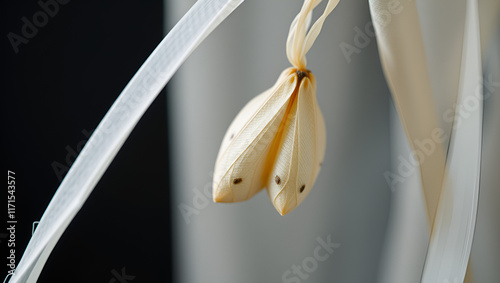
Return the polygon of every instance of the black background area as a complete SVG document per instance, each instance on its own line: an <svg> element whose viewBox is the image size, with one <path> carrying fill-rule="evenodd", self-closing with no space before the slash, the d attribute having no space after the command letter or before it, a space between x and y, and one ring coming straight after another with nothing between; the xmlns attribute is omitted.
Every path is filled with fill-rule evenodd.
<svg viewBox="0 0 500 283"><path fill-rule="evenodd" d="M18 263L31 236L32 222L39 220L60 183L65 170L74 160L75 156L124 87L162 38L164 17L162 1L94 1L60 0L58 11L52 7L54 12L25 43L19 44L17 54L9 39L9 32L22 36L23 16L33 23L33 16L44 10L37 1L3 1L0 9L2 58L1 101L2 129L2 171L4 176L0 240L2 281L7 272L8 254L6 233L7 205L7 170L15 171L16 181L16 263ZM135 279L126 282L171 282L173 278L171 264L171 228L169 195L166 93L162 92L138 124L89 198L61 238L47 262L38 282L122 282L113 274L124 272ZM45 2L58 3L54 0L41 0ZM44 21L43 16L38 19L39 23Z"/></svg>

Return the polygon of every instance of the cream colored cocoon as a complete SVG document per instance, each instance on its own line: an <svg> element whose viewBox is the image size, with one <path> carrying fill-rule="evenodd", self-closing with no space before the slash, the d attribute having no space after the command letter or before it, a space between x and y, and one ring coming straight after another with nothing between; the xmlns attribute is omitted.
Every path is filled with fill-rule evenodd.
<svg viewBox="0 0 500 283"><path fill-rule="evenodd" d="M265 181L263 177L266 158L269 152L271 143L277 133L280 124L284 117L286 108L289 103L296 84L296 75L283 73L275 86L254 98L242 109L230 126L225 135L218 156L214 173L214 202L235 202L247 200L263 188Z"/></svg>

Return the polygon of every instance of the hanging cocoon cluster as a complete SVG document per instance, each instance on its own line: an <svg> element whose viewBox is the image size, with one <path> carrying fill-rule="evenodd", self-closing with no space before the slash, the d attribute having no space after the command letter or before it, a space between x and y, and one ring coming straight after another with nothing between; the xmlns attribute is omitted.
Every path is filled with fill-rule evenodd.
<svg viewBox="0 0 500 283"><path fill-rule="evenodd" d="M313 10L322 0L305 0L301 10L291 24L286 45L287 58L293 66L283 71L274 86L251 100L239 113L229 127L222 142L215 166L213 182L213 198L215 202L237 202L247 200L265 187L274 206L281 215L285 215L299 205L311 190L320 170L324 156L326 144L326 133L324 120L316 99L316 81L313 74L306 67L306 55L317 37L326 18L340 0L329 0L324 12L307 32Z"/></svg>

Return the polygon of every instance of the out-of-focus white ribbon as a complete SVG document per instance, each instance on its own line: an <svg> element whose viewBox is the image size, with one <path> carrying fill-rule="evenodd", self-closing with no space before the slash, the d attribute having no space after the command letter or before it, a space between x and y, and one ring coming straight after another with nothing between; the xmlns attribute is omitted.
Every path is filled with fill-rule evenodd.
<svg viewBox="0 0 500 283"><path fill-rule="evenodd" d="M9 282L36 282L39 275L48 257L62 234L84 203L139 120L163 88L180 66L192 52L243 0L199 0L193 6L160 43L126 86L94 132L67 174L45 211L35 232L29 243L19 264Z"/></svg>
<svg viewBox="0 0 500 283"><path fill-rule="evenodd" d="M429 230L421 235L430 235L430 243L426 255L418 251L422 246L422 242L417 240L419 249L412 249L413 242L400 239L405 233L394 232L399 227L392 227L392 231L394 243L387 242L388 246L397 243L401 246L407 246L405 255L392 251L392 258L386 259L399 266L386 264L382 272L389 273L404 267L406 262L409 269L422 270L421 279L415 271L410 279L403 274L383 276L385 282L463 282L465 277L470 254L475 225L479 187L482 123L482 85L481 62L477 0L467 0L465 8L459 6L465 3L448 4L453 5L458 9L446 13L453 14L465 10L465 21L457 21L451 28L457 35L461 49L461 56L448 56L453 60L438 62L429 61L433 51L426 47L431 46L457 50L456 45L442 46L443 42L425 45L420 19L426 15L420 15L415 1L370 0L370 8L375 27L381 60L384 70L406 137L398 142L408 144L399 153L416 153L417 164L416 177L412 176L403 181L395 180L398 190L419 187L423 194L427 211ZM439 65L443 65L438 69L445 70L450 67L445 64L454 64L460 66L460 72L448 80L432 81L430 76L437 73L429 67ZM442 109L450 109L451 125L441 123ZM404 223L403 216L399 214L399 223ZM404 229L412 229L409 223ZM414 198L413 202L418 202L420 198ZM439 97L449 95L451 89L451 97ZM412 201L406 198L407 203ZM464 108L467 113L463 115Z"/></svg>
<svg viewBox="0 0 500 283"><path fill-rule="evenodd" d="M477 0L467 0L465 22L459 90L447 158L447 173L444 179L438 210L434 224L422 278L422 282L463 282L465 277L470 256L475 226L479 193L479 186L481 155L483 104L483 88L481 62L481 50L479 34L479 22Z"/></svg>

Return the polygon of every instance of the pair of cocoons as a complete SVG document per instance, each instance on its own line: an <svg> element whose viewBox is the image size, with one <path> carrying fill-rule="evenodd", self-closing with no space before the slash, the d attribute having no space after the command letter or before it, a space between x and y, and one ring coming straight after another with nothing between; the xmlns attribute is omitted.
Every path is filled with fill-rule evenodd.
<svg viewBox="0 0 500 283"><path fill-rule="evenodd" d="M213 196L215 202L235 202L244 201L250 198L265 187L273 204L280 214L284 215L299 205L305 198L310 191L320 170L325 150L326 143L325 124L316 99L316 82L312 73L289 68L283 72L274 86L249 102L240 112L231 124L224 137L217 159L214 173Z"/></svg>
<svg viewBox="0 0 500 283"><path fill-rule="evenodd" d="M312 11L322 0L305 0L301 10L292 23L287 42L287 57L294 67L288 68L282 72L274 86L251 100L238 114L229 127L223 139L216 161L213 182L213 201L229 203L247 200L266 187L270 199L277 211L282 215L289 213L303 201L311 190L319 173L324 157L326 145L326 133L324 120L316 98L316 81L314 76L306 67L305 55L318 35L326 16L337 6L338 0L329 1L323 14L306 34Z"/></svg>

